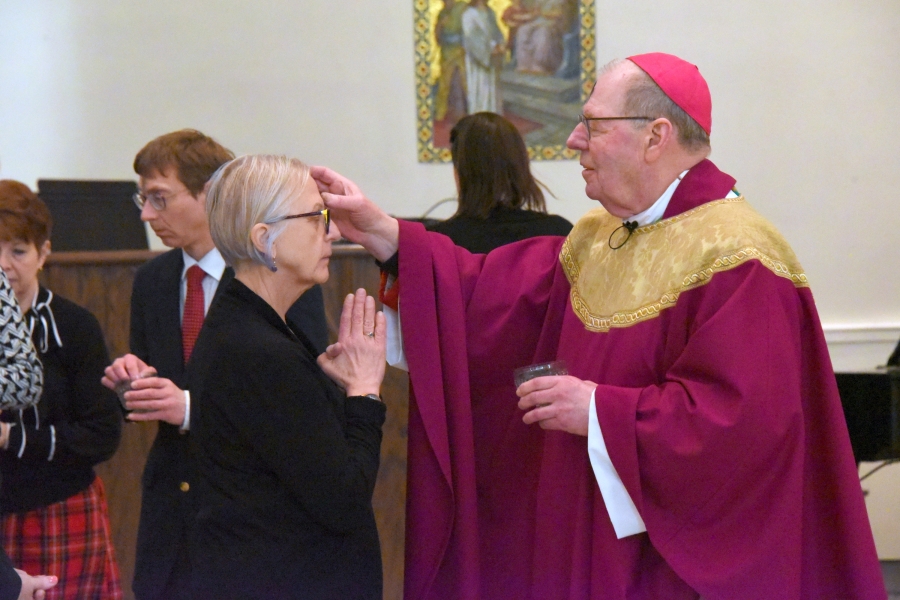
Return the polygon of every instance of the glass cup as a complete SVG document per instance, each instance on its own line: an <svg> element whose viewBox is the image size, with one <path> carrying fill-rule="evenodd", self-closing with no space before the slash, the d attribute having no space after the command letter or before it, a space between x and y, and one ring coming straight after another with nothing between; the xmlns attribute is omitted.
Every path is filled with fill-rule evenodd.
<svg viewBox="0 0 900 600"><path fill-rule="evenodd" d="M153 377L157 375L155 371L148 371L128 381L123 381L116 385L115 390L118 396L122 406L126 413L127 414L132 412L136 413L149 412L145 410L132 410L127 408L126 404L125 393L132 389L131 383L138 379L149 377Z"/></svg>
<svg viewBox="0 0 900 600"><path fill-rule="evenodd" d="M566 361L558 360L556 361L534 364L518 368L514 370L514 380L517 388L526 382L534 378L538 377L560 375L568 375Z"/></svg>

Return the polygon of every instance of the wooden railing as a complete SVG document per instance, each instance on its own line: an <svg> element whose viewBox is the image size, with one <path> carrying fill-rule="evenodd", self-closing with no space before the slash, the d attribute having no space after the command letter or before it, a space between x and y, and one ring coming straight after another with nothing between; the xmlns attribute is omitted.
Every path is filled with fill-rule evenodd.
<svg viewBox="0 0 900 600"><path fill-rule="evenodd" d="M40 277L43 285L91 311L98 319L103 330L110 354L114 358L128 352L130 304L133 277L138 267L159 253L150 251L110 251L57 253L50 256ZM389 410L384 431L381 466L373 500L380 535L384 565L385 599L392 600L402 598L406 483L406 438L408 407L407 374L389 367L381 393ZM132 599L131 587L137 527L140 509L140 480L147 454L155 436L157 426L152 423L127 423L124 428L122 442L115 456L97 469L106 487L113 536L127 599ZM331 261L331 278L323 287L327 321L332 342L336 336L342 302L346 294L362 286L377 297L379 274L374 262L360 246L335 244Z"/></svg>

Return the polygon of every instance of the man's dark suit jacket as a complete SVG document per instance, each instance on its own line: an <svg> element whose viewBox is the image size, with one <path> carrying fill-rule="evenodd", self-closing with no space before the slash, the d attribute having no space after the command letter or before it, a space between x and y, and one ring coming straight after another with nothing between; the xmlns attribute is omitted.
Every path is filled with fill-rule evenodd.
<svg viewBox="0 0 900 600"><path fill-rule="evenodd" d="M189 585L188 530L193 518L189 488L193 480L189 458L189 434L181 433L178 426L159 421L158 433L148 456L142 479L142 501L138 535L133 590L139 600L162 599L168 585L186 594ZM180 314L180 281L184 265L182 249L174 249L153 259L138 269L134 280L131 305L130 351L156 370L159 376L170 379L183 390L186 380L182 349ZM327 344L327 326L325 321L321 288L316 286L301 297L288 313L288 318L308 335L320 352ZM227 267L216 291L221 290L234 278L233 270Z"/></svg>

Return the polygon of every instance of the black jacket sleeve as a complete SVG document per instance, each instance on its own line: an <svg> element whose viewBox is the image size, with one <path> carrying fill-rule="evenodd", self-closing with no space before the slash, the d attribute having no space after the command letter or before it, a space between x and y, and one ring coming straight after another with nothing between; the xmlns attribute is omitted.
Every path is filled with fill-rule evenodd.
<svg viewBox="0 0 900 600"><path fill-rule="evenodd" d="M323 353L328 345L328 327L324 309L323 291L320 285L315 285L304 293L288 310L286 314L286 320L293 327L303 332L319 354Z"/></svg>
<svg viewBox="0 0 900 600"><path fill-rule="evenodd" d="M0 549L0 600L17 600L21 591L22 583L20 578L10 560L1 547Z"/></svg>

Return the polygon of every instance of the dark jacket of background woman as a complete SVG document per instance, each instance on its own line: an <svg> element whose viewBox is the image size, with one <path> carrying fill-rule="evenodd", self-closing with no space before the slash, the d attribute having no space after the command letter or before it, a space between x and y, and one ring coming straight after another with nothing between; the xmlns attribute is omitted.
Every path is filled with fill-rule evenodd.
<svg viewBox="0 0 900 600"><path fill-rule="evenodd" d="M429 230L447 235L455 244L475 253L487 253L498 247L532 237L548 235L567 237L573 226L569 221L560 216L535 211L498 206L493 208L486 219L464 215L458 215L430 226Z"/></svg>
<svg viewBox="0 0 900 600"><path fill-rule="evenodd" d="M94 465L110 458L115 452L120 441L122 422L121 408L115 393L103 387L99 382L109 357L98 321L89 311L54 293L49 303L50 292L41 286L34 307L25 314L26 321L33 324L33 341L44 367L44 389L38 404L32 408L4 412L3 420L18 423L10 431L8 447L0 456L3 485L0 495L0 513L23 512L64 500L87 488L95 478Z"/></svg>
<svg viewBox="0 0 900 600"><path fill-rule="evenodd" d="M236 279L213 302L194 350L188 374L192 398L192 435L199 478L195 498L200 508L192 538L194 598L381 599L382 573L379 543L371 500L377 474L385 406L367 398L348 398L318 367L312 345L299 330L290 329L269 304ZM250 571L259 574L250 581L244 575Z"/></svg>

